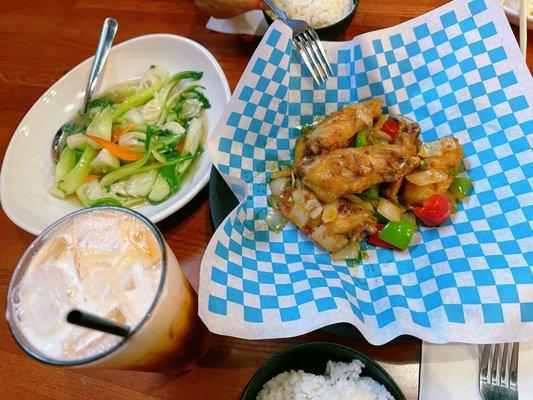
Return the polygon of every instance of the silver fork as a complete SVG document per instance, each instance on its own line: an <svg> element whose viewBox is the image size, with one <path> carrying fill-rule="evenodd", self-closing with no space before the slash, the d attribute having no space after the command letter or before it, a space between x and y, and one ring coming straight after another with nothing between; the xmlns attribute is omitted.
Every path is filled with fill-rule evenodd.
<svg viewBox="0 0 533 400"><path fill-rule="evenodd" d="M479 390L481 398L485 400L518 400L518 389L517 382L518 378L517 374L518 370L518 357L519 343L503 343L505 344L482 345L482 349L479 366Z"/></svg>
<svg viewBox="0 0 533 400"><path fill-rule="evenodd" d="M333 72L325 51L323 46L315 30L309 26L307 22L300 20L295 20L288 17L283 10L279 9L271 0L262 0L274 13L281 20L292 29L293 33L292 41L294 46L316 82L318 84L325 82L327 78L333 76Z"/></svg>

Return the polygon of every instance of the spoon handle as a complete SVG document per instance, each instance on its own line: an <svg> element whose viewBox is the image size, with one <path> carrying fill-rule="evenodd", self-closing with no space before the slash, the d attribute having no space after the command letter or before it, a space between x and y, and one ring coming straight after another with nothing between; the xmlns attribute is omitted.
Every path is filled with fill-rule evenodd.
<svg viewBox="0 0 533 400"><path fill-rule="evenodd" d="M269 0L263 0L263 4L264 3L271 9L274 14L284 22L286 23L287 22L287 18L286 13L275 5L273 1Z"/></svg>
<svg viewBox="0 0 533 400"><path fill-rule="evenodd" d="M108 55L118 27L117 20L107 17L103 24L102 29L91 69L88 80L83 107L84 112L87 111L87 107L95 87Z"/></svg>

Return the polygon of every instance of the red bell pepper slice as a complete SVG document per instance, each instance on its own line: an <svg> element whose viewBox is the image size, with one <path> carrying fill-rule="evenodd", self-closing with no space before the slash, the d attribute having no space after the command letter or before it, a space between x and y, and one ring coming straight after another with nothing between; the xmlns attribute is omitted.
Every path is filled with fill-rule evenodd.
<svg viewBox="0 0 533 400"><path fill-rule="evenodd" d="M399 122L391 118L388 118L382 126L380 130L389 135L393 141L394 140L395 140L399 132Z"/></svg>
<svg viewBox="0 0 533 400"><path fill-rule="evenodd" d="M378 224L380 223L376 224L377 232L369 236L368 235L367 242L370 244L381 247L386 248L392 249L396 249L398 248L394 246L383 240L378 237L379 232L383 229L385 225L383 224Z"/></svg>
<svg viewBox="0 0 533 400"><path fill-rule="evenodd" d="M413 211L418 218L428 227L434 227L442 224L447 219L451 212L451 205L450 200L446 194L435 194L424 200L422 207L414 207Z"/></svg>

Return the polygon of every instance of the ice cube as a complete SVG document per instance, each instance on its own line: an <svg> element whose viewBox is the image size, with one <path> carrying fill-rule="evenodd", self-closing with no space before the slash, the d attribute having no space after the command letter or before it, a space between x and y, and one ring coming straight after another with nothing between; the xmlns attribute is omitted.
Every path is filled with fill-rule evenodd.
<svg viewBox="0 0 533 400"><path fill-rule="evenodd" d="M75 328L78 333L63 341L62 345L64 354L67 359L79 359L91 356L92 355L100 353L111 347L120 341L120 337L84 328Z"/></svg>

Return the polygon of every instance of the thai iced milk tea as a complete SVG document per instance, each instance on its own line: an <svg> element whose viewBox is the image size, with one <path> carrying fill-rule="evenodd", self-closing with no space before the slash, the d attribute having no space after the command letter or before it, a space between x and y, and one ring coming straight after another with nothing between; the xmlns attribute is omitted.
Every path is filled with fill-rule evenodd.
<svg viewBox="0 0 533 400"><path fill-rule="evenodd" d="M91 366L142 369L187 370L207 351L210 335L197 316L196 297L172 253L147 223L131 212L110 208L88 210L72 216L43 236L39 248L28 258L26 253L15 274L23 274L11 289L7 315L16 337L41 358L56 364L81 364ZM107 318L133 329L133 334L125 340L120 337L72 325L66 322L66 314L74 308Z"/></svg>

